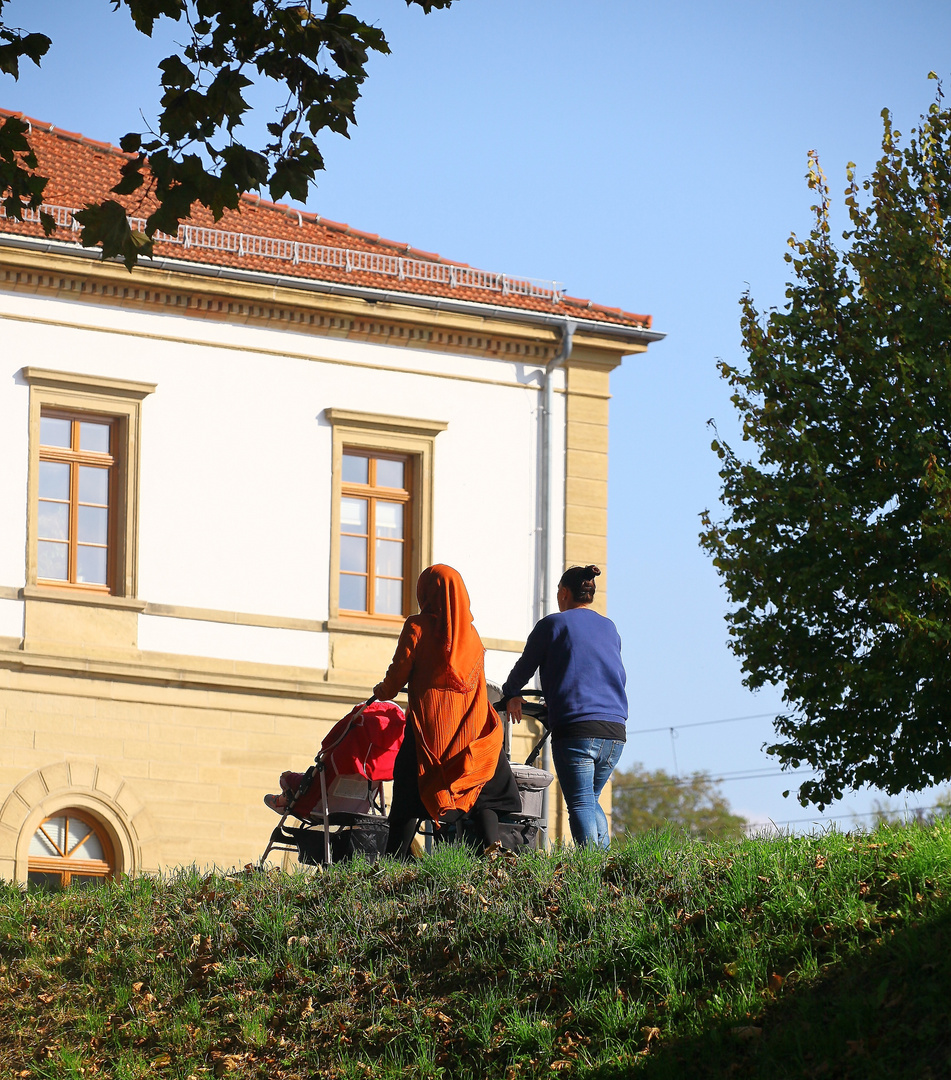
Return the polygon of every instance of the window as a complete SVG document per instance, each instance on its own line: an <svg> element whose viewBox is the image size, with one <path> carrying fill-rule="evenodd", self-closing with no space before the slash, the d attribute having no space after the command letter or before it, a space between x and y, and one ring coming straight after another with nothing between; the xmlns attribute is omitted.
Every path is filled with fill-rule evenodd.
<svg viewBox="0 0 951 1080"><path fill-rule="evenodd" d="M29 886L54 891L69 885L82 886L101 882L113 875L114 858L111 844L105 832L92 817L78 810L66 809L44 820L32 838L29 849L28 878Z"/></svg>
<svg viewBox="0 0 951 1080"><path fill-rule="evenodd" d="M409 526L411 522L410 459L404 456L387 456L345 447L342 454L341 477L339 605L341 610L383 616L402 616L407 608L406 590L409 576L408 558L412 550Z"/></svg>
<svg viewBox="0 0 951 1080"><path fill-rule="evenodd" d="M20 373L30 387L30 467L26 588L24 596L49 595L53 589L67 590L71 598L92 603L129 603L136 593L137 509L142 399L153 392L156 385L24 366Z"/></svg>
<svg viewBox="0 0 951 1080"><path fill-rule="evenodd" d="M448 426L442 422L354 412L333 408L324 413L333 428L331 532L330 629L359 630L361 621L367 633L373 632L373 624L395 624L414 609L415 580L422 568L432 562L434 459L435 437Z"/></svg>
<svg viewBox="0 0 951 1080"><path fill-rule="evenodd" d="M114 577L110 556L116 547L111 537L110 507L114 500L113 422L107 418L43 412L40 421L37 527L37 581L76 584L108 591Z"/></svg>

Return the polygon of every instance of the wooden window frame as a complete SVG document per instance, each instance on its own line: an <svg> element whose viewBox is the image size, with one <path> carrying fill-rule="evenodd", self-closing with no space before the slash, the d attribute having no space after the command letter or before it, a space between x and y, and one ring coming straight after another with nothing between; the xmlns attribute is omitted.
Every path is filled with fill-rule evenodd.
<svg viewBox="0 0 951 1080"><path fill-rule="evenodd" d="M105 856L105 860L79 859L71 859L67 856L54 858L32 855L28 856L27 876L31 872L62 875L61 887L69 887L73 874L110 880L114 879L117 875L114 847L106 829L93 815L74 807L65 807L54 811L42 819L34 833L40 831L47 822L56 818L63 817L81 821L91 829L99 841Z"/></svg>
<svg viewBox="0 0 951 1080"><path fill-rule="evenodd" d="M365 500L367 504L367 568L365 575L353 574L365 577L367 585L366 611L341 608L341 615L382 619L403 619L408 611L413 547L413 501L416 464L414 456L387 451L380 451L369 448L344 445L341 454L365 458L368 463L368 484L359 484L341 479L341 498L349 497ZM375 612L376 554L376 506L378 502L400 503L404 508L402 544L403 542L401 615ZM404 465L404 487L396 489L379 486L376 482L376 464L378 460L399 461ZM341 568L338 572L338 590L339 577L347 573ZM345 535L341 524L338 537Z"/></svg>
<svg viewBox="0 0 951 1080"><path fill-rule="evenodd" d="M398 627L414 608L416 579L423 568L432 563L433 526L434 461L436 436L448 426L445 422L363 413L329 407L323 413L332 427L332 464L330 594L329 628ZM407 461L405 481L410 495L405 523L409 551L404 556L404 591L403 614L393 615L353 612L340 607L339 587L340 569L340 506L344 491L352 486L342 482L342 458L345 451Z"/></svg>
<svg viewBox="0 0 951 1080"><path fill-rule="evenodd" d="M24 366L19 373L30 388L29 441L30 453L28 478L26 597L50 595L54 589L62 595L82 599L134 598L137 594L138 511L142 401L157 389L154 384ZM40 579L38 575L38 529L40 430L41 416L53 416L109 422L112 426L110 448L114 462L110 479L110 502L108 587L49 579Z"/></svg>
<svg viewBox="0 0 951 1080"><path fill-rule="evenodd" d="M111 594L116 575L116 513L118 445L120 434L119 421L107 415L50 408L41 408L41 418L68 420L71 425L71 448L49 446L40 442L39 461L62 463L77 467L72 469L69 498L69 519L67 541L67 579L40 578L38 569L37 583L46 586L76 588L92 592ZM79 468L82 464L109 469L107 504L108 512L106 548L106 583L77 582L79 483ZM106 454L79 449L79 424L90 422L109 425L109 450ZM37 544L42 539L37 529ZM43 501L38 493L38 502Z"/></svg>

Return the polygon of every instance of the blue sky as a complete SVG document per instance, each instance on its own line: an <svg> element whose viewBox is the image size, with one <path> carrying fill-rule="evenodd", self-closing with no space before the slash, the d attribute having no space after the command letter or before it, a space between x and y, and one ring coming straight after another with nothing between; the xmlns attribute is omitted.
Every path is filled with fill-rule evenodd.
<svg viewBox="0 0 951 1080"><path fill-rule="evenodd" d="M713 417L728 438L737 431L726 389L717 376L716 359L740 360L738 299L748 287L761 309L784 303L786 238L809 229L811 199L803 179L808 150L817 149L835 194L843 190L848 160L867 176L879 154L883 107L906 133L934 98L928 71L951 75L951 5L940 2L864 0L668 0L663 4L626 0L458 0L449 11L426 15L395 0L355 0L354 11L384 26L393 55L373 60L351 141L335 138L326 147L327 169L306 205L330 218L491 270L563 281L571 294L654 316L654 327L669 336L642 357L630 357L613 377L609 548L611 613L623 636L632 710L629 741L623 762L686 772L702 768L724 777L723 792L745 815L808 827L823 816L781 795L800 778L784 778L763 751L779 692L748 693L726 644L726 598L697 541L700 511L717 503L718 479L706 421ZM28 67L18 83L0 77L0 105L112 143L156 113L155 65L176 35L170 27L148 43L107 0L11 0L4 12L10 23L48 32L55 42L39 73ZM861 791L825 813L836 818L869 810L875 793ZM250 126L252 137L268 118L263 109ZM747 781L732 777L738 772L771 774ZM927 793L909 798L909 806L931 803ZM750 720L685 727L749 715Z"/></svg>

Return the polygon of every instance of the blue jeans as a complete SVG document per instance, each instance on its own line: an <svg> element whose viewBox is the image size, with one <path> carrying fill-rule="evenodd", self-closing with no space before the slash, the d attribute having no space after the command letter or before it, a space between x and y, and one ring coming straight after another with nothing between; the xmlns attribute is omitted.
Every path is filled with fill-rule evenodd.
<svg viewBox="0 0 951 1080"><path fill-rule="evenodd" d="M610 840L606 816L597 799L621 756L624 745L623 741L605 738L562 738L552 741L551 748L553 762L567 806L571 836L578 846L592 844L606 849Z"/></svg>

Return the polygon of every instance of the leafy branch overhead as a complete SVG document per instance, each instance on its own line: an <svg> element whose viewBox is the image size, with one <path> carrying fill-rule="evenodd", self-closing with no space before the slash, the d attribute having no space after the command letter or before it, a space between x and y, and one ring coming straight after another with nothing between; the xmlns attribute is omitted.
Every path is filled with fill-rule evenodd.
<svg viewBox="0 0 951 1080"><path fill-rule="evenodd" d="M142 255L151 255L155 233L174 234L196 204L207 207L218 221L225 209L235 209L243 193L266 188L273 201L287 196L301 202L324 163L316 139L325 129L348 137L371 53L390 53L383 31L352 14L348 0L282 2L278 0L112 0L113 9L127 8L137 30L150 38L159 18L173 19L183 29L183 49L160 62L161 108L154 131L127 133L119 144L130 155L112 192L118 196L148 195L153 206L142 233L131 231L126 208L114 199L90 206L77 215L84 247L101 246L104 259L120 255L131 270ZM40 207L47 178L37 174L37 161L30 148L27 124L12 116L0 128L0 193L8 216L21 221L23 212ZM246 146L238 137L252 87L269 84L278 88L283 104L267 128L271 140L258 148ZM18 77L20 60L27 58L38 65L52 44L46 35L9 28L1 21L6 0L0 0L0 72ZM428 11L449 7L453 0L404 0ZM48 234L54 226L49 218L43 221Z"/></svg>
<svg viewBox="0 0 951 1080"><path fill-rule="evenodd" d="M800 786L799 801L825 805L848 789L871 783L893 794L951 779L951 219L951 116L939 94L906 146L884 111L883 154L870 178L860 184L850 163L844 201L850 223L841 252L831 241L831 192L813 153L807 179L817 198L814 227L807 239L791 238L788 259L795 275L784 310L761 314L748 294L741 301L746 366L719 365L756 458L748 461L717 435L712 445L720 459L724 521L705 513L701 543L712 557L735 604L727 619L732 649L741 659L747 685L754 689L769 683L781 686L789 712L775 720L780 741L767 749L787 767L808 765L819 775Z"/></svg>

